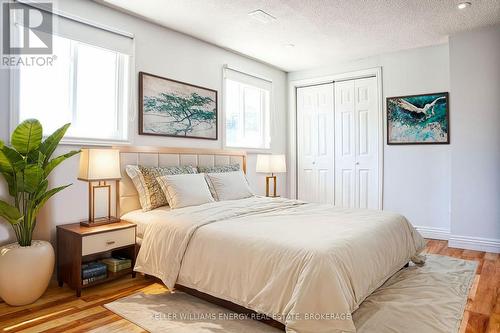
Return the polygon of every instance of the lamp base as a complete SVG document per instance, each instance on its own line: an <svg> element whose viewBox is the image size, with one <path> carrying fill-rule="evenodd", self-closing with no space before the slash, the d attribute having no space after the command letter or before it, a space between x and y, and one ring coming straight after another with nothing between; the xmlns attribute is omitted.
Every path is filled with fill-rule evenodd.
<svg viewBox="0 0 500 333"><path fill-rule="evenodd" d="M96 219L93 221L85 220L87 221L81 221L80 224L82 226L89 227L93 227L103 225L120 222L120 219L119 219L115 217L108 217L110 218L104 217L106 218L100 218Z"/></svg>
<svg viewBox="0 0 500 333"><path fill-rule="evenodd" d="M266 197L276 197L276 187L277 189L276 180L276 176L273 174L270 175L272 176L266 176ZM271 178L273 181L273 194L270 194L270 190L269 188Z"/></svg>

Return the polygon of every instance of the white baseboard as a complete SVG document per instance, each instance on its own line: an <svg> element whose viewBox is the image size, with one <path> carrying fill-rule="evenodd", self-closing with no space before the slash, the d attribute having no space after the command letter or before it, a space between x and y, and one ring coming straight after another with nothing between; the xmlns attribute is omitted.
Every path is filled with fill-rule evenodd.
<svg viewBox="0 0 500 333"><path fill-rule="evenodd" d="M448 245L448 247L481 251L495 253L500 253L500 239L492 239L476 237L462 236L454 235L450 235Z"/></svg>
<svg viewBox="0 0 500 333"><path fill-rule="evenodd" d="M420 233L424 238L433 239L444 240L448 240L450 236L450 232L448 229L440 228L429 227L419 226L415 226L415 227Z"/></svg>
<svg viewBox="0 0 500 333"><path fill-rule="evenodd" d="M429 239L448 240L448 247L454 248L465 249L488 252L495 253L500 253L500 239L492 239L466 236L452 235L449 230L443 228L439 228L420 226L414 226L420 233L423 237Z"/></svg>

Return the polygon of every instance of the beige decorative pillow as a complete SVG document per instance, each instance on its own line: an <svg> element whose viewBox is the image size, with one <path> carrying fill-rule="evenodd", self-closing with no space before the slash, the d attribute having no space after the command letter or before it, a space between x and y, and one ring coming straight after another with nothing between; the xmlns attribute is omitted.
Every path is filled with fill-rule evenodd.
<svg viewBox="0 0 500 333"><path fill-rule="evenodd" d="M125 169L127 173L132 180L136 188L139 195L139 200L143 211L148 211L163 206L168 205L168 202L156 178L166 175L185 174L196 174L196 168L189 166L179 166L157 167L147 167L135 165L128 165Z"/></svg>
<svg viewBox="0 0 500 333"><path fill-rule="evenodd" d="M240 170L240 165L236 163L235 164L231 164L214 166L198 166L198 172L201 173L218 173L236 171Z"/></svg>
<svg viewBox="0 0 500 333"><path fill-rule="evenodd" d="M254 195L250 188L246 178L242 171L238 171L217 173L209 173L205 174L206 179L209 184L213 196L217 201L241 199L251 197Z"/></svg>
<svg viewBox="0 0 500 333"><path fill-rule="evenodd" d="M182 174L180 175L168 175L162 176L157 179L166 197L171 208L173 209L191 206L195 206L214 201L203 174Z"/></svg>

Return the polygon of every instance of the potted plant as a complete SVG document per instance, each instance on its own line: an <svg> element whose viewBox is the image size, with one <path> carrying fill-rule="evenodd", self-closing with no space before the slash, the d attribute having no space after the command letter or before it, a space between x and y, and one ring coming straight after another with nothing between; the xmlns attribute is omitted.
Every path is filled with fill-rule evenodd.
<svg viewBox="0 0 500 333"><path fill-rule="evenodd" d="M28 119L19 124L12 134L10 147L0 140L0 172L7 182L9 193L13 198L13 204L0 200L0 215L13 227L17 242L0 247L0 297L7 303L11 305L24 305L36 301L45 291L52 275L54 266L54 250L49 242L31 239L36 225L36 219L40 210L51 197L72 184L49 189L47 177L62 161L80 152L73 151L51 159L53 153L66 132L70 124L66 124L42 141L42 127L39 121L34 119Z"/></svg>

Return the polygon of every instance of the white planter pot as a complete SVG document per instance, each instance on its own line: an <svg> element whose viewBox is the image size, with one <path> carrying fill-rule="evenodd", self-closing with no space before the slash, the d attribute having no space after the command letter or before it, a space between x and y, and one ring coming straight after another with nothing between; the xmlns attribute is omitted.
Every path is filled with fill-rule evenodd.
<svg viewBox="0 0 500 333"><path fill-rule="evenodd" d="M47 241L33 240L31 246L26 247L22 247L17 243L13 243L0 248L0 296L8 305L18 306L32 303L38 299L45 291L53 274L55 256L52 245Z"/></svg>

